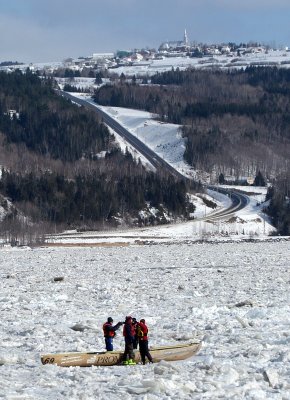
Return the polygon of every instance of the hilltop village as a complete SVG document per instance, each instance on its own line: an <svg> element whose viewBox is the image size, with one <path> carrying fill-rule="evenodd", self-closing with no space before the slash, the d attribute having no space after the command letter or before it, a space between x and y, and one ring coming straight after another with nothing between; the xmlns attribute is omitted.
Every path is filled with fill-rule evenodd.
<svg viewBox="0 0 290 400"><path fill-rule="evenodd" d="M116 52L94 53L92 55L75 58L68 57L60 62L34 63L26 64L19 62L6 61L0 63L0 70L11 71L18 69L25 69L38 70L50 74L54 74L56 70L63 68L71 71L68 77L72 77L85 76L92 77L92 72L105 71L119 73L125 67L136 67L140 69L141 74L145 75L146 69L154 69L166 65L167 69L176 66L182 67L191 65L204 68L213 66L218 67L236 68L251 65L267 65L271 66L280 65L287 67L290 63L290 48L286 47L278 49L272 46L255 42L241 43L237 44L233 42L214 44L199 43L195 41L190 41L185 29L182 40L166 41L161 43L157 49L148 47L140 49L126 50L117 50Z"/></svg>

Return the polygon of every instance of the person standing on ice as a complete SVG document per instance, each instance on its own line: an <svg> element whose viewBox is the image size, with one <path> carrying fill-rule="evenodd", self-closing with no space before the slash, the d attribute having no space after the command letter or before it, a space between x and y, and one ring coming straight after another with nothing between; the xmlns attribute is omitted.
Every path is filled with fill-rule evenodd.
<svg viewBox="0 0 290 400"><path fill-rule="evenodd" d="M118 322L114 327L113 325L113 321L112 317L108 317L107 322L106 321L103 325L103 329L105 340L106 350L109 351L113 351L113 338L114 338L116 334L116 330L124 323L122 322Z"/></svg>
<svg viewBox="0 0 290 400"><path fill-rule="evenodd" d="M135 358L133 343L134 344L135 333L135 329L132 323L132 317L127 315L123 329L123 335L125 339L125 350L123 356L123 364L126 365L134 365L136 364L134 360Z"/></svg>
<svg viewBox="0 0 290 400"><path fill-rule="evenodd" d="M138 322L137 333L139 340L139 348L142 364L145 365L146 357L147 357L150 363L154 363L148 347L148 328L146 324L145 319L141 319L139 323Z"/></svg>

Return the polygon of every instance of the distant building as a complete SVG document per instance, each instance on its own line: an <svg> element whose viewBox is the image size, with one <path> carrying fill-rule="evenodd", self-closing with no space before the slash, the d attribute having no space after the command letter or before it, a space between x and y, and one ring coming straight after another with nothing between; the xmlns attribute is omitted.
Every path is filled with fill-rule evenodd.
<svg viewBox="0 0 290 400"><path fill-rule="evenodd" d="M13 120L14 118L19 119L20 117L20 115L16 110L12 109L10 110L8 110L6 114L5 112L4 115L8 115L10 118L10 120Z"/></svg>
<svg viewBox="0 0 290 400"><path fill-rule="evenodd" d="M222 54L229 54L231 52L231 48L228 46L222 46L220 51L221 51Z"/></svg>
<svg viewBox="0 0 290 400"><path fill-rule="evenodd" d="M139 53L135 53L131 55L131 60L135 61L139 61L143 60L143 56Z"/></svg>
<svg viewBox="0 0 290 400"><path fill-rule="evenodd" d="M162 43L159 47L158 51L161 52L181 51L184 51L190 47L190 44L186 30L185 28L183 40L175 41L167 41Z"/></svg>
<svg viewBox="0 0 290 400"><path fill-rule="evenodd" d="M113 59L115 57L114 54L115 53L93 53L92 58L95 62L96 61L100 59Z"/></svg>
<svg viewBox="0 0 290 400"><path fill-rule="evenodd" d="M225 184L229 184L243 185L253 185L254 181L254 177L250 176L235 177L231 176L225 176Z"/></svg>

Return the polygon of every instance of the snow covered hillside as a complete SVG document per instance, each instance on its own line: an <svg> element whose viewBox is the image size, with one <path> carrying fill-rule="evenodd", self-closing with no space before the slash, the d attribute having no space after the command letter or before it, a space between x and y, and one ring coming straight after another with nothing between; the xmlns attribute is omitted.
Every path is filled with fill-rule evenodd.
<svg viewBox="0 0 290 400"><path fill-rule="evenodd" d="M189 68L203 69L214 68L219 68L225 70L239 69L251 66L276 66L280 68L289 68L290 64L290 52L283 50L274 50L267 53L250 53L236 57L230 57L227 55L216 55L199 58L179 57L165 57L159 60L153 60L145 65L141 61L140 63L136 62L133 66L123 66L113 70L116 74L117 72L120 76L123 72L126 76L151 76L159 72L164 72L169 70L179 68L181 71Z"/></svg>
<svg viewBox="0 0 290 400"><path fill-rule="evenodd" d="M136 77L151 76L157 73L167 71L178 68L182 70L190 68L202 69L215 68L219 68L223 70L228 70L245 68L251 66L267 66L271 67L276 66L280 68L290 68L290 50L283 50L269 50L268 52L240 54L240 56L226 55L213 55L201 57L175 56L177 57L160 57L160 59L153 59L147 62L141 61L137 61L132 65L119 66L118 68L109 69L112 73L120 75L123 73L127 76L131 76L135 75ZM60 62L48 62L46 63L38 63L17 65L16 67L24 71L28 68L35 70L45 70L50 73L59 68L64 68L64 63ZM79 87L86 87L86 78L74 78L74 84L80 84ZM91 78L87 78L87 82L93 83ZM73 66L74 70L79 67Z"/></svg>
<svg viewBox="0 0 290 400"><path fill-rule="evenodd" d="M181 244L117 247L71 248L2 249L0 253L1 261L1 289L0 298L1 314L0 349L0 398L7 399L55 400L68 399L145 399L150 400L173 399L289 399L290 385L290 331L289 284L290 250L289 241L268 243ZM40 354L50 352L103 350L102 324L109 315L117 322L129 314L148 321L151 345L186 342L195 337L203 337L203 346L197 356L184 361L146 365L84 368L62 368L51 365L40 365ZM115 340L115 349L124 348L122 335L119 331ZM55 277L64 277L58 282Z"/></svg>
<svg viewBox="0 0 290 400"><path fill-rule="evenodd" d="M262 212L267 191L267 188L263 187L242 186L235 188L248 193L249 197L249 203L247 207L236 214L235 218L229 218L223 221L210 222L206 219L214 210L206 205L201 196L192 196L192 200L196 207L194 217L199 219L203 217L203 221L197 221L173 227L160 227L156 229L149 229L144 232L151 237L158 237L162 236L166 239L174 240L178 235L178 241L181 237L191 240L201 237L216 235L232 235L236 238L251 236L267 236L275 230L266 215ZM112 117L128 130L131 134L135 136L144 143L183 175L206 183L209 178L204 172L195 170L183 160L183 156L185 144L180 132L180 126L172 124L165 123L155 120L153 115L147 112L138 110L124 108L97 106L88 95L78 94L74 95L84 99L96 107L100 108ZM230 203L230 199L223 195L212 191L208 191L208 195L212 196L217 205L217 209L229 207ZM140 158L143 164L148 166L148 161L125 142L119 135L115 133L116 140L120 143L121 147L124 151L126 146L136 159ZM96 240L104 234L93 234ZM135 234L126 232L130 236L134 238ZM143 232L139 230L139 235L144 236ZM71 240L72 236L68 239Z"/></svg>

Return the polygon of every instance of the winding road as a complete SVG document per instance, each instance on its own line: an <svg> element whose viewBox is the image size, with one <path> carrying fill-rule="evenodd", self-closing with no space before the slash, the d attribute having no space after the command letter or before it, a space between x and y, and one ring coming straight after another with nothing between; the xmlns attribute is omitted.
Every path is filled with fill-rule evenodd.
<svg viewBox="0 0 290 400"><path fill-rule="evenodd" d="M221 193L231 198L231 203L230 207L211 213L207 218L205 217L202 219L213 221L220 220L230 216L241 210L246 207L249 203L250 199L247 195L236 190L230 189L222 188L219 186L214 186L208 185L207 189Z"/></svg>
<svg viewBox="0 0 290 400"><path fill-rule="evenodd" d="M126 128L94 103L93 100L82 99L62 90L57 90L57 93L76 104L83 106L92 110L99 114L104 123L114 130L119 135L123 138L150 162L155 169L165 169L177 178L186 180L187 182L191 182L191 180L183 175L152 150L140 140L129 132ZM233 215L238 211L246 207L249 202L249 197L235 190L231 189L222 188L219 186L208 185L206 189L216 191L230 197L232 204L227 208L212 213L206 217L199 219L202 220L208 220L212 221L216 220L220 220L226 217Z"/></svg>

